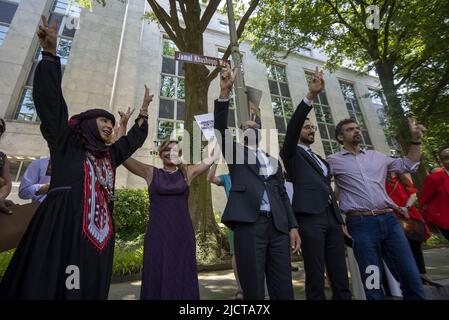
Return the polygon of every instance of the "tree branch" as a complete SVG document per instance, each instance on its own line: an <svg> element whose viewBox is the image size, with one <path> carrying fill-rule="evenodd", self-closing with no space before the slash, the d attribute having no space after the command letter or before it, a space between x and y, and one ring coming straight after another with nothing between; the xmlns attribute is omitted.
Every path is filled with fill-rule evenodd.
<svg viewBox="0 0 449 320"><path fill-rule="evenodd" d="M366 47L364 48L369 49L368 41L355 29L343 18L340 12L336 6L335 7L331 0L325 0L325 1L332 9L337 16L340 22L341 23L347 27L359 40L363 47Z"/></svg>
<svg viewBox="0 0 449 320"><path fill-rule="evenodd" d="M158 19L159 22L172 40L176 43L175 44L179 46L180 40L176 34L175 33L175 28L172 26L173 22L171 18L164 9L160 6L156 0L147 0L154 13Z"/></svg>
<svg viewBox="0 0 449 320"><path fill-rule="evenodd" d="M180 48L185 48L184 33L185 30L180 26L180 23L178 17L177 11L176 0L171 0L169 1L170 5L170 13L173 25L172 26L177 35L179 40L177 46Z"/></svg>
<svg viewBox="0 0 449 320"><path fill-rule="evenodd" d="M411 65L407 71L406 71L404 76L401 79L396 85L397 90L398 89L405 83L409 80L412 75L420 65L424 63L425 61L429 59L429 56L425 56L423 57L417 61L411 63ZM395 73L397 74L400 72L398 71ZM401 69L405 69L405 65L404 67Z"/></svg>
<svg viewBox="0 0 449 320"><path fill-rule="evenodd" d="M220 4L221 0L210 0L201 18L198 28L198 32L203 33L206 29L210 21L218 8L219 4Z"/></svg>
<svg viewBox="0 0 449 320"><path fill-rule="evenodd" d="M249 19L252 14L257 7L260 1L261 0L252 0L247 10L241 19L237 29L237 37L240 38L244 32L245 26ZM219 68L215 68L214 70L210 72L207 78L208 83L209 83L215 79L218 75L221 69ZM228 59L231 53L231 43L226 50L222 59L224 60Z"/></svg>
<svg viewBox="0 0 449 320"><path fill-rule="evenodd" d="M448 65L445 72L440 81L433 91L430 100L425 109L427 113L431 114L435 105L437 99L441 92L449 83L449 65Z"/></svg>
<svg viewBox="0 0 449 320"><path fill-rule="evenodd" d="M387 19L384 30L384 46L382 56L383 60L386 60L388 55L389 44L389 30L391 21L395 7L396 1L394 0L393 1L390 8L390 9L388 13Z"/></svg>
<svg viewBox="0 0 449 320"><path fill-rule="evenodd" d="M179 2L178 0L179 5L184 21L186 21L187 17L187 10L185 6L185 1L180 0Z"/></svg>

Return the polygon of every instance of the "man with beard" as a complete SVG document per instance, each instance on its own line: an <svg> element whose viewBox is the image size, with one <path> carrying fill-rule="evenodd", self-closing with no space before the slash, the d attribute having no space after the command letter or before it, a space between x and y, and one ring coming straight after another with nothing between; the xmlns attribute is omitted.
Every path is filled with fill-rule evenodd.
<svg viewBox="0 0 449 320"><path fill-rule="evenodd" d="M360 271L367 299L371 300L384 298L384 294L380 286L382 282L382 258L387 264L389 269L397 276L400 283L404 299L411 300L424 299L424 290L416 264L404 233L393 211L396 206L386 193L385 184L387 172L415 172L419 164L421 139L423 135L424 127L416 124L413 120L409 120L411 143L406 158L393 158L376 151L361 149L362 137L361 129L353 119L345 119L338 123L335 130L336 140L343 145L342 151L330 156L328 160L339 191L341 211L346 214L346 222L349 232L353 239L353 249Z"/></svg>
<svg viewBox="0 0 449 320"><path fill-rule="evenodd" d="M313 101L324 88L323 72L317 68L314 77L309 85L309 92L297 108L288 125L285 139L281 154L288 174L292 181L294 189L293 202L293 209L296 215L302 240L301 250L303 255L306 280L306 300L325 300L324 285L325 280L324 275L326 267L331 284L334 299L351 299L345 258L344 237L342 226L343 221L331 185L331 177L328 164L320 157L312 151L310 147L315 141L316 128L306 116L311 111Z"/></svg>

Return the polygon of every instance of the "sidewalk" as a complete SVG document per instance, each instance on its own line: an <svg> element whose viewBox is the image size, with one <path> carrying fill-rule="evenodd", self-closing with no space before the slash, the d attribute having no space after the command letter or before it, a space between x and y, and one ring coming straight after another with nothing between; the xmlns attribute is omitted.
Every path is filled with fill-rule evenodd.
<svg viewBox="0 0 449 320"><path fill-rule="evenodd" d="M232 270L225 270L221 271L217 271L203 272L199 273L200 291L201 300L232 300L234 296L236 289L234 277ZM444 293L447 298L449 291L449 248L439 248L424 251L425 260L427 268L428 274L435 280L446 286ZM111 285L109 296L110 300L134 300L139 298L141 281L128 281L130 282L116 283ZM302 263L300 261L300 271L293 271L292 274L296 300L305 300L304 281L304 273ZM426 288L426 295L430 298L436 298L437 291L430 288ZM326 297L331 298L331 292L326 284ZM294 263L295 267L299 263Z"/></svg>

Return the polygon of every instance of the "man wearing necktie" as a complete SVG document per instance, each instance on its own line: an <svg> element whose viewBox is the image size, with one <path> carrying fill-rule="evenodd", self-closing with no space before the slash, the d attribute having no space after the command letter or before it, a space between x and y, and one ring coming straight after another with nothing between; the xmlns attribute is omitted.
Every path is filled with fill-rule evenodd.
<svg viewBox="0 0 449 320"><path fill-rule="evenodd" d="M345 257L344 238L342 227L343 221L331 185L331 178L328 163L312 151L310 147L314 142L316 128L307 117L312 108L313 101L324 88L323 72L317 69L313 79L309 85L309 91L307 95L301 102L294 113L288 125L285 139L281 154L286 170L293 183L294 192L292 205L297 219L302 240L301 248L304 262L306 281L306 299L311 300L325 300L324 287L324 274L326 269L331 284L333 299L351 299L351 293L349 287Z"/></svg>
<svg viewBox="0 0 449 320"><path fill-rule="evenodd" d="M264 278L266 278L268 292L271 300L283 300L294 299L294 295L292 281L290 248L293 253L299 251L300 240L297 228L298 226L285 187L281 167L278 161L267 154L259 148L260 133L258 124L250 120L243 123L241 127L243 144L235 142L227 124L229 104L229 96L235 77L231 70L227 69L221 76L220 86L221 90L220 98L215 101L214 122L217 138L228 166L232 184L227 204L222 217L222 222L234 231L234 246L238 273L243 291L244 300L263 300L265 296L264 287Z"/></svg>

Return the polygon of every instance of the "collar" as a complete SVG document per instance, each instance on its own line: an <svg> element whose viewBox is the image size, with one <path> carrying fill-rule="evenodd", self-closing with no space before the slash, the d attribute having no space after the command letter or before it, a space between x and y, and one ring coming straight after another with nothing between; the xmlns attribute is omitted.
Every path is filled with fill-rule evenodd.
<svg viewBox="0 0 449 320"><path fill-rule="evenodd" d="M352 154L351 152L346 149L344 148L346 147L342 147L341 152L342 155ZM360 153L364 153L365 154L367 150L366 148L361 148L360 151Z"/></svg>
<svg viewBox="0 0 449 320"><path fill-rule="evenodd" d="M306 151L309 152L310 149L311 151L311 148L310 147L300 143L299 143L296 145L302 148Z"/></svg>

